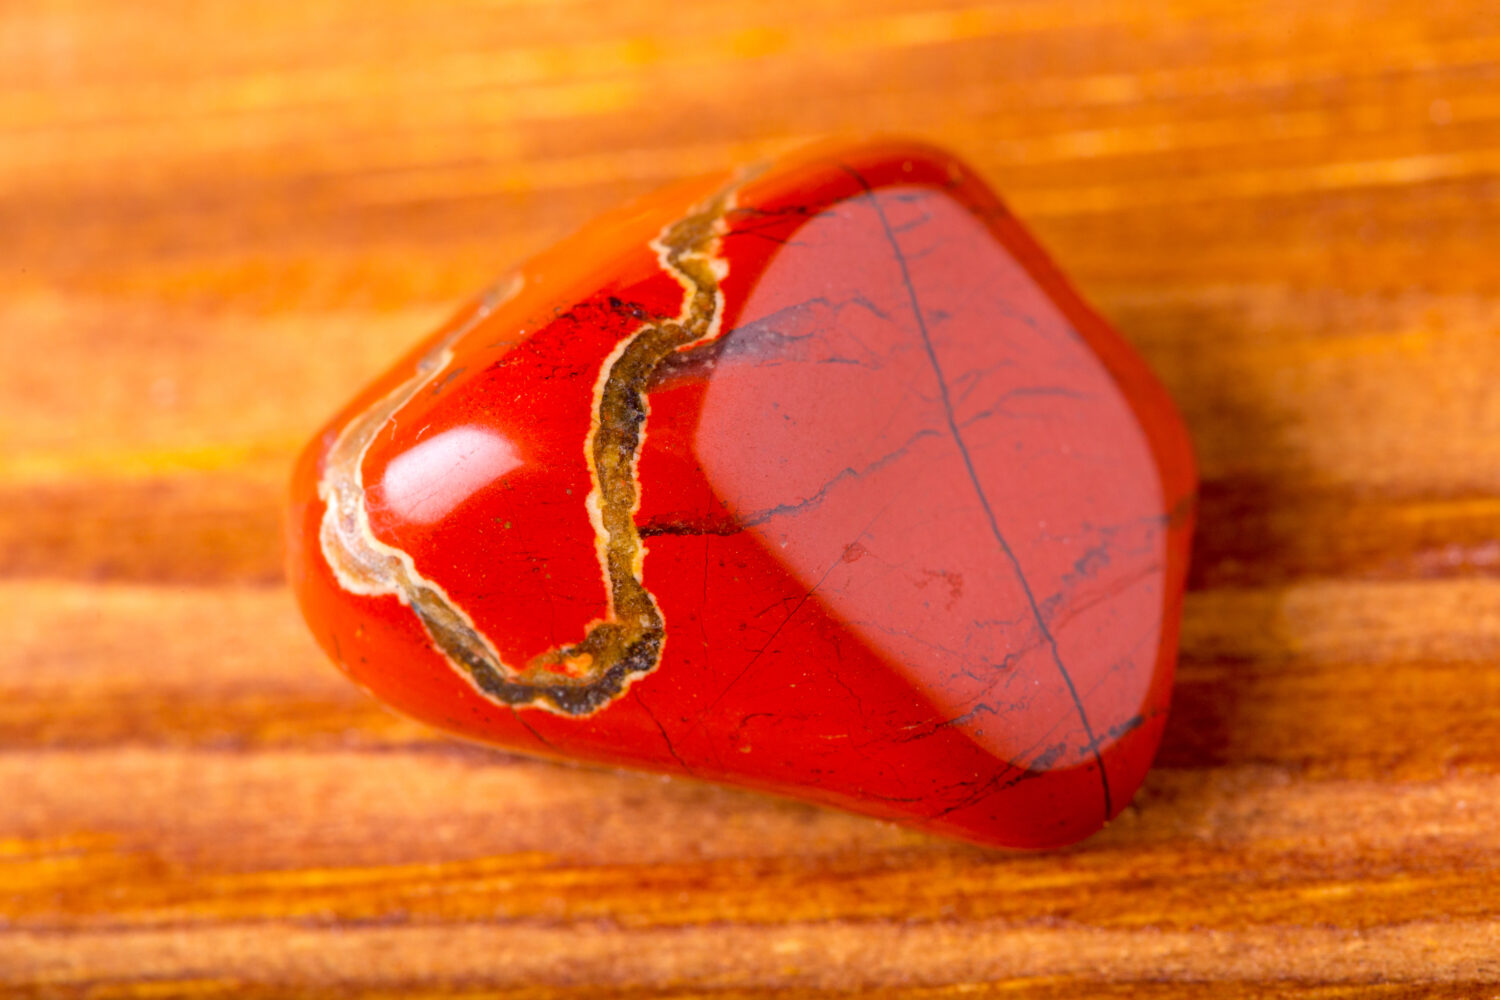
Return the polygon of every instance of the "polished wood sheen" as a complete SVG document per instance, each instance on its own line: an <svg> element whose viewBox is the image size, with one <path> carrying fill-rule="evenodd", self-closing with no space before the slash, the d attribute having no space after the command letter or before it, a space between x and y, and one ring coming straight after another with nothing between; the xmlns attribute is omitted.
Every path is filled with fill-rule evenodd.
<svg viewBox="0 0 1500 1000"><path fill-rule="evenodd" d="M304 3L10 4L0 11L0 615L0 995L26 997L269 996L759 996L784 988L822 996L1487 996L1500 978L1500 80L1500 26L1489 3L1020 3L999 5L741 2L666 8L620 3ZM992 182L1094 305L1145 356L1183 408L1204 480L1176 694L1157 764L1134 803L1102 833L1060 854L993 853L841 814L684 781L561 767L457 745L384 712L325 664L281 582L278 513L293 455L310 429L491 279L629 195L794 148L816 134L869 129L921 135L953 149Z"/></svg>

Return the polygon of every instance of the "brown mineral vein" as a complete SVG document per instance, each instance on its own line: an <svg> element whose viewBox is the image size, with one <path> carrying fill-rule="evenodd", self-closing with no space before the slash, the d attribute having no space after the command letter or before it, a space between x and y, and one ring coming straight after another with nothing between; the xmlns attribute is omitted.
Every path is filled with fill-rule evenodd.
<svg viewBox="0 0 1500 1000"><path fill-rule="evenodd" d="M645 547L635 522L640 490L636 471L648 408L645 392L658 365L675 351L714 339L720 333L723 299L720 284L728 265L717 253L725 214L733 199L733 185L665 229L652 244L663 269L684 287L684 302L678 317L644 325L622 341L603 363L594 392L592 420L584 450L593 485L586 502L608 595L607 617L592 622L580 642L544 651L520 669L507 665L486 636L438 584L420 575L408 553L375 539L369 523L362 472L363 458L375 436L413 396L452 362L454 344L489 315L520 284L486 298L474 315L422 357L413 376L344 427L330 450L319 494L327 505L319 538L325 558L345 590L370 596L393 595L412 608L439 652L481 693L497 702L575 716L593 713L623 693L633 680L656 669L665 640L665 622L642 579Z"/></svg>

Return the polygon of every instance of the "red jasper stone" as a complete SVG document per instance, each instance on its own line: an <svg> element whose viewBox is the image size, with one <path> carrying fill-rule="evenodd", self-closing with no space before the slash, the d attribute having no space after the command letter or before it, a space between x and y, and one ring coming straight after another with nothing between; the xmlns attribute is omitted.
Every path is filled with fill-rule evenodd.
<svg viewBox="0 0 1500 1000"><path fill-rule="evenodd" d="M330 657L379 699L451 733L516 750L724 781L845 808L990 845L1031 848L1068 844L1096 830L1130 801L1159 743L1168 707L1196 483L1188 440L1169 398L1130 348L1079 300L1016 220L969 170L942 151L898 142L820 147L763 169L695 181L618 211L518 270L364 391L307 449L296 470L290 511L289 572L307 618Z"/></svg>

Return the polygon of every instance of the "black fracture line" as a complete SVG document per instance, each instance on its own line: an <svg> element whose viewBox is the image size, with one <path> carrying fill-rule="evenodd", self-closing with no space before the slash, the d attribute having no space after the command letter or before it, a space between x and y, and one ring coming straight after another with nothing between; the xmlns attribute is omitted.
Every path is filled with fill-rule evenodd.
<svg viewBox="0 0 1500 1000"><path fill-rule="evenodd" d="M875 211L898 264L927 357L937 380L946 420L963 461L970 481L985 513L992 534L1013 570L1026 598L1038 629L1050 651L1051 658L1065 683L1077 712L1099 771L1106 820L1112 811L1112 796L1102 755L1076 686L1061 658L1056 641L1045 621L1041 610L1017 557L1001 531L995 514L983 489L956 418L946 379L932 342L903 251L880 203L869 183L858 171L841 164L842 168L861 186Z"/></svg>

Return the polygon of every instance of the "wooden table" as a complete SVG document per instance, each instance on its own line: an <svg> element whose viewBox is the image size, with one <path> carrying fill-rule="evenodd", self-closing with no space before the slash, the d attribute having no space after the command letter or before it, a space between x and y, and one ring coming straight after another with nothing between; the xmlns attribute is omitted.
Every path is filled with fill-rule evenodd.
<svg viewBox="0 0 1500 1000"><path fill-rule="evenodd" d="M0 993L10 997L644 995L1087 996L1346 996L1490 996L1500 977L1500 13L1490 0L914 3L909 0L760 0L691 5L580 1L16 2L0 7L0 822ZM855 128L922 134L954 147L992 179L1104 313L1146 354L1180 401L1199 446L1206 485L1177 699L1159 765L1126 815L1078 849L1032 857L991 853L847 816L689 783L548 765L458 746L384 712L331 670L306 634L279 575L278 508L292 452L334 406L501 270L619 200L668 180Z"/></svg>

